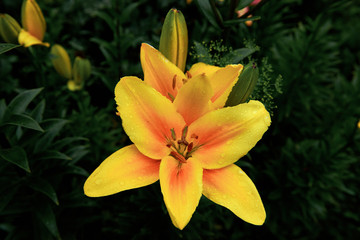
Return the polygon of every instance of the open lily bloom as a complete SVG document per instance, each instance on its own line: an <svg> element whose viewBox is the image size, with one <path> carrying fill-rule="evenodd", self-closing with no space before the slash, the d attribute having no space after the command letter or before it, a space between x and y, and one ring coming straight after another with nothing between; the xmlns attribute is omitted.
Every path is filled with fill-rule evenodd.
<svg viewBox="0 0 360 240"><path fill-rule="evenodd" d="M214 202L227 208L239 217L248 222L257 225L263 224L266 214L260 197L255 186L248 176L234 163L248 152L260 140L270 124L270 117L262 103L255 101L235 106L213 110L209 107L212 103L214 92L209 79L206 74L199 74L189 79L181 88L177 89L176 97L173 102L163 94L136 77L125 77L120 80L115 89L115 98L118 112L122 120L124 130L134 144L123 148L110 155L87 179L84 186L84 191L87 196L94 197L106 196L130 189L146 186L159 180L165 204L174 225L182 230L190 220L198 204L202 194Z"/></svg>
<svg viewBox="0 0 360 240"><path fill-rule="evenodd" d="M213 94L211 98L211 108L214 109L220 108L225 105L227 98L238 79L238 77L244 67L240 64L232 65L228 65L225 67L220 67L204 64L206 63L197 63L192 66L189 71L185 74L174 64L161 54L158 50L147 44L143 43L141 47L141 62L144 74L144 81L171 100L175 99L180 88L191 78L201 74L205 73L209 80L211 86L213 90Z"/></svg>

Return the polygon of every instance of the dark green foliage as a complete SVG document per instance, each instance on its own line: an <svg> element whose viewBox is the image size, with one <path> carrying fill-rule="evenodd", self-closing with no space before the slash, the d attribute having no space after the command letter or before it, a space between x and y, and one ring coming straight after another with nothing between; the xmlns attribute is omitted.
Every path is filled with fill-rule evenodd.
<svg viewBox="0 0 360 240"><path fill-rule="evenodd" d="M168 0L164 1L96 0L82 1L38 0L47 22L45 40L51 44L59 43L67 49L72 60L76 56L86 56L92 64L92 74L82 91L70 92L66 86L67 80L60 77L52 67L48 49L44 47L23 48L10 45L0 46L0 114L0 239L203 239L296 239L300 240L333 239L360 239L360 164L360 130L357 126L360 116L360 6L357 1L309 1L301 0L263 1L259 6L251 8L253 24L250 28L243 23L247 16L238 19L232 10L241 8L251 2L246 0L235 1L197 0L188 5L185 1ZM267 212L267 218L264 226L254 226L241 220L228 210L203 197L189 224L182 232L173 226L163 201L159 183L101 198L88 198L83 193L83 184L87 177L105 158L118 149L131 143L121 127L121 120L115 113L114 86L122 76L143 76L140 61L140 44L145 41L157 48L162 24L166 14L172 6L181 9L188 24L190 53L186 70L194 63L200 61L221 66L238 63L246 64L254 62L259 68L259 78L255 89L250 98L261 100L272 114L272 124L262 139L251 152L236 163L248 174L258 188ZM21 1L0 1L0 9L20 21Z"/></svg>

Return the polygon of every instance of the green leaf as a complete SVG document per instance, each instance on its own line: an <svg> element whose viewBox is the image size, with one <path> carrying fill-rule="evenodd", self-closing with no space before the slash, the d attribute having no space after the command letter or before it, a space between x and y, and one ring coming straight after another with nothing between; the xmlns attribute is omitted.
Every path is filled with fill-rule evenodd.
<svg viewBox="0 0 360 240"><path fill-rule="evenodd" d="M31 117L35 119L37 122L41 122L43 119L43 115L45 108L45 100L43 99L35 108L31 113Z"/></svg>
<svg viewBox="0 0 360 240"><path fill-rule="evenodd" d="M10 103L8 106L7 111L13 114L16 114L24 112L27 107L32 100L42 91L42 88L38 88L38 89L27 90L22 92L15 97Z"/></svg>
<svg viewBox="0 0 360 240"><path fill-rule="evenodd" d="M9 43L0 43L0 54L2 54L13 49L21 46L22 45L18 45Z"/></svg>
<svg viewBox="0 0 360 240"><path fill-rule="evenodd" d="M75 165L70 165L70 168L64 172L62 173L67 174L71 174L80 175L86 177L90 176L89 175L89 173L84 169Z"/></svg>
<svg viewBox="0 0 360 240"><path fill-rule="evenodd" d="M236 6L236 10L240 10L246 7L251 3L254 1L252 0L240 0L240 1L237 7Z"/></svg>
<svg viewBox="0 0 360 240"><path fill-rule="evenodd" d="M34 151L36 153L40 151L40 149L46 149L52 144L53 140L68 121L69 120L59 119L48 119L44 121L43 120L42 125L45 130L45 132L43 136L38 140L35 146Z"/></svg>
<svg viewBox="0 0 360 240"><path fill-rule="evenodd" d="M6 104L4 99L0 100L0 125L4 117L6 109Z"/></svg>
<svg viewBox="0 0 360 240"><path fill-rule="evenodd" d="M53 150L49 150L44 152L39 157L39 159L54 159L67 160L71 160L71 157L70 157L65 154L58 151Z"/></svg>
<svg viewBox="0 0 360 240"><path fill-rule="evenodd" d="M28 186L37 191L44 194L44 195L48 197L57 205L59 205L59 201L58 200L57 195L54 189L49 182L41 178L37 177L31 177L28 181Z"/></svg>
<svg viewBox="0 0 360 240"><path fill-rule="evenodd" d="M38 203L35 207L35 212L36 216L40 222L44 224L44 225L55 238L60 239L60 237L56 221L55 215L52 208L49 203L45 202L47 203Z"/></svg>
<svg viewBox="0 0 360 240"><path fill-rule="evenodd" d="M35 130L42 132L44 132L44 131L41 127L34 119L27 115L23 114L15 114L11 115L8 120L1 125L14 125L23 127Z"/></svg>
<svg viewBox="0 0 360 240"><path fill-rule="evenodd" d="M247 48L241 48L232 51L225 55L224 57L226 60L226 62L233 63L233 64L238 63L256 51L256 50L254 47L253 49Z"/></svg>
<svg viewBox="0 0 360 240"><path fill-rule="evenodd" d="M231 26L248 21L254 21L259 20L262 18L259 16L253 16L255 17L245 18L241 18L232 20L228 20L223 22L224 26L228 27Z"/></svg>
<svg viewBox="0 0 360 240"><path fill-rule="evenodd" d="M213 10L210 1L212 0L197 0L196 2L200 10L208 20L214 27L219 29L220 27L218 23L218 19L217 21L216 18L215 14ZM220 13L217 11L216 14L221 17ZM216 11L218 9L214 10Z"/></svg>
<svg viewBox="0 0 360 240"><path fill-rule="evenodd" d="M28 162L27 155L23 148L16 146L15 146L10 149L0 149L0 157L9 162L16 165L21 168L28 172L30 172L30 170Z"/></svg>

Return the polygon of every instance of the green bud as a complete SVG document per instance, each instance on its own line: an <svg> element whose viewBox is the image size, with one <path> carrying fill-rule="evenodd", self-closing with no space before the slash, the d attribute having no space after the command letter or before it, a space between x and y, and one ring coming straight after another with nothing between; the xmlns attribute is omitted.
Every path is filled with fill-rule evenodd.
<svg viewBox="0 0 360 240"><path fill-rule="evenodd" d="M78 56L75 59L73 67L73 79L68 81L68 86L69 90L74 91L82 89L84 84L85 80L89 78L91 74L91 64L89 60Z"/></svg>
<svg viewBox="0 0 360 240"><path fill-rule="evenodd" d="M178 9L172 8L168 13L165 19L162 29L160 40L159 51L168 59L177 66L183 71L185 70L186 62L188 47L188 35L187 26L183 15Z"/></svg>
<svg viewBox="0 0 360 240"><path fill-rule="evenodd" d="M237 82L233 88L227 100L226 105L227 106L234 106L245 102L253 91L256 85L259 75L259 71L255 63L251 63L247 65L246 65L243 70L239 77Z"/></svg>
<svg viewBox="0 0 360 240"><path fill-rule="evenodd" d="M51 53L51 61L56 71L63 77L67 79L70 79L72 74L70 58L68 54L64 48L60 45L58 44L54 44L51 48L50 55Z"/></svg>
<svg viewBox="0 0 360 240"><path fill-rule="evenodd" d="M8 43L19 44L18 40L18 36L21 29L21 28L18 22L8 14L0 14L0 34L4 41Z"/></svg>

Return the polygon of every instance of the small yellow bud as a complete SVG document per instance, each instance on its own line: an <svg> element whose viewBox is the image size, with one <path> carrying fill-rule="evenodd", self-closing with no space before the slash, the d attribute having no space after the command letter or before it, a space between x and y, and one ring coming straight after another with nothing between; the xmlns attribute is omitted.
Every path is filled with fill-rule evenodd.
<svg viewBox="0 0 360 240"><path fill-rule="evenodd" d="M246 101L255 88L259 75L259 71L256 65L252 63L248 64L244 68L232 90L227 100L226 105L227 106L235 106Z"/></svg>
<svg viewBox="0 0 360 240"><path fill-rule="evenodd" d="M168 13L165 19L162 29L160 40L159 51L168 59L177 66L183 71L185 70L186 62L188 47L188 35L187 26L183 14L179 10L172 8Z"/></svg>
<svg viewBox="0 0 360 240"><path fill-rule="evenodd" d="M68 81L68 86L69 90L74 91L82 89L84 84L85 80L90 77L91 73L91 64L89 60L78 56L75 59L73 67L73 79Z"/></svg>
<svg viewBox="0 0 360 240"><path fill-rule="evenodd" d="M71 79L71 63L70 58L68 54L64 48L60 45L56 44L51 47L50 55L51 61L56 71L63 77L67 79Z"/></svg>
<svg viewBox="0 0 360 240"><path fill-rule="evenodd" d="M4 41L9 43L18 44L18 36L21 29L21 28L18 22L8 14L0 14L0 34Z"/></svg>
<svg viewBox="0 0 360 240"><path fill-rule="evenodd" d="M35 0L24 0L22 5L21 14L22 24L23 28L33 36L40 40L41 41L43 40L46 29L46 23L44 17L40 8L36 2Z"/></svg>

